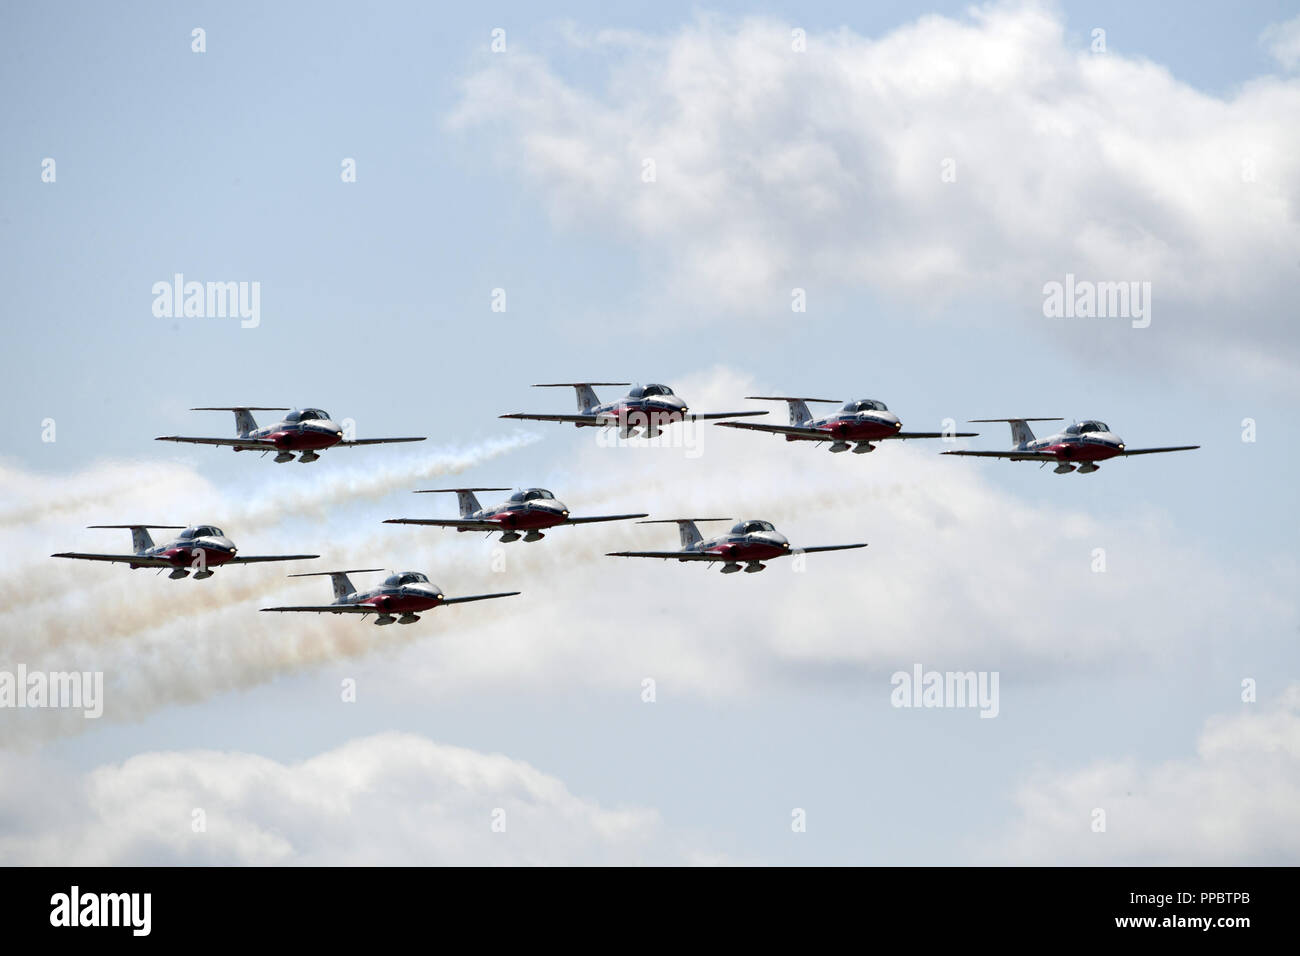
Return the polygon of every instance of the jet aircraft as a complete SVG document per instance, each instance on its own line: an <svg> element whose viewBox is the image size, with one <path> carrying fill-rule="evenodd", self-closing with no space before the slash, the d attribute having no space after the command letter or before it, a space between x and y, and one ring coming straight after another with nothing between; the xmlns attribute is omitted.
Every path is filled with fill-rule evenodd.
<svg viewBox="0 0 1300 956"><path fill-rule="evenodd" d="M731 521L729 518L679 518L637 522L646 524L673 523L678 526L681 548L677 551L625 551L609 553L610 556L674 559L680 561L723 562L721 573L728 574L743 570L748 573L758 572L764 569L763 561L798 553L809 553L864 548L866 543L809 547L793 549L785 536L777 531L770 522L754 519L737 522L727 534L704 540L697 527L697 522Z"/></svg>
<svg viewBox="0 0 1300 956"><path fill-rule="evenodd" d="M107 562L125 563L132 569L146 567L172 570L168 578L181 580L192 573L196 580L212 577L212 568L226 565L314 559L320 556L315 554L256 556L240 556L234 543L221 529L212 525L176 526L122 524L118 525L94 525L89 528L129 529L132 534L133 553L128 555L66 552L51 555L55 557ZM148 529L183 529L175 539L155 546Z"/></svg>
<svg viewBox="0 0 1300 956"><path fill-rule="evenodd" d="M500 415L504 419L516 419L572 423L577 427L617 427L620 437L627 438L641 433L645 438L656 438L663 426L675 422L708 420L763 415L768 414L765 410L707 413L691 412L683 399L675 394L671 388L662 384L636 385L620 400L601 403L592 386L623 386L629 383L589 382L585 383L556 383L533 385L542 388L574 387L577 399L578 414L551 414L515 413Z"/></svg>
<svg viewBox="0 0 1300 956"><path fill-rule="evenodd" d="M348 574L384 570L371 568L289 575L289 577L330 576L333 586L334 602L326 605L290 606L262 608L263 612L307 612L341 614L377 615L373 623L381 626L394 623L409 624L419 620L419 614L441 606L519 595L518 591L493 593L451 598L446 597L442 589L429 581L425 574L413 570L390 574L378 587L359 592L351 583Z"/></svg>
<svg viewBox="0 0 1300 956"><path fill-rule="evenodd" d="M506 488L453 488L421 490L414 493L456 493L461 517L456 519L399 518L387 520L383 523L418 525L455 528L459 531L501 531L501 542L512 542L522 537L527 543L544 538L543 530L558 526L623 520L646 517L646 513L575 517L571 516L568 508L547 489L531 488L515 491L507 500L489 508L480 505L475 492L511 490Z"/></svg>
<svg viewBox="0 0 1300 956"><path fill-rule="evenodd" d="M232 407L203 407L190 410L232 411L235 416L237 436L233 438L220 438L177 436L160 436L155 440L185 443L232 446L234 451L276 451L275 463L283 463L293 460L295 453L299 453L298 461L308 463L318 460L320 451L333 447L355 447L368 445L425 441L425 437L406 437L345 440L343 428L330 418L328 413L318 408L289 409L276 407L236 406ZM252 411L290 411L283 420L260 428L252 415Z"/></svg>
<svg viewBox="0 0 1300 956"><path fill-rule="evenodd" d="M978 433L904 432L899 418L883 402L869 399L852 400L844 404L838 412L819 418L812 416L806 402L834 404L840 400L778 396L746 396L750 400L784 401L788 404L790 425L786 426L733 422L719 422L718 426L751 430L783 435L787 441L831 442L829 452L841 453L851 448L855 454L869 453L876 447L871 443L889 439L926 439L952 437L973 437Z"/></svg>
<svg viewBox="0 0 1300 956"><path fill-rule="evenodd" d="M1017 461L1036 461L1044 463L1056 463L1055 474L1067 474L1077 470L1081 475L1099 471L1099 462L1113 458L1197 449L1201 446L1174 446L1147 448L1131 448L1103 422L1092 420L1073 423L1061 432L1042 439L1036 439L1028 423L1032 421L1061 421L1061 418L1012 418L975 420L971 422L1009 422L1015 448L1005 451L953 450L942 454L962 456L1004 458Z"/></svg>

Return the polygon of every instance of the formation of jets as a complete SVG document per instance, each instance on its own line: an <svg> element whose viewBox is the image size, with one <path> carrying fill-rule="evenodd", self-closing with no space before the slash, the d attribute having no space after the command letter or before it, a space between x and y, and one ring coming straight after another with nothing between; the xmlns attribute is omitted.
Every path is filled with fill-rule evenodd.
<svg viewBox="0 0 1300 956"><path fill-rule="evenodd" d="M594 386L623 386L629 383L585 382L542 384L540 388L573 387L576 394L577 414L511 413L500 418L570 423L577 427L615 428L620 437L656 437L672 423L712 421L717 426L780 435L787 441L827 443L832 453L873 451L877 443L888 440L972 438L979 433L904 431L900 418L877 399L854 399L827 416L813 417L808 403L840 404L840 400L784 396L747 396L748 400L786 402L790 417L787 426L733 420L766 415L768 410L694 412L668 385L636 385L617 401L601 403ZM344 439L344 429L321 409L224 406L191 409L197 411L234 412L236 437L161 436L156 440L230 447L235 451L275 452L274 462L316 462L322 449L425 441L423 437ZM211 577L215 568L226 565L317 559L317 554L240 556L234 542L216 525L113 524L89 526L131 530L133 550L128 554L61 552L52 557L125 564L130 568L168 569L170 579ZM500 542L539 541L554 527L649 518L647 513L576 516L549 489L533 487L516 490L500 503L484 508L475 493L511 491L507 488L462 487L418 490L420 494L448 493L457 495L459 516L444 518L389 518L383 523L447 528L500 534ZM864 548L866 542L796 547L769 522L758 518L736 521L728 532L706 540L697 524L733 520L725 517L638 520L640 524L676 524L681 544L676 551L609 551L611 557L649 558L721 565L721 574L760 572L768 561L787 556ZM373 568L293 574L288 577L330 576L335 599L329 604L270 607L262 611L371 615L377 625L416 623L420 614L441 606L515 596L518 590L450 598L421 571L391 573L378 587L358 592L347 575L383 570ZM1056 474L1097 472L1102 461L1120 457L1193 450L1197 445L1131 448L1102 421L1079 421L1053 435L1037 440L1028 423L1060 418L971 419L971 423L1009 422L1014 447L1005 451L951 450L942 454L1054 463ZM289 411L281 421L260 428L252 415L256 411ZM149 534L150 529L180 530L175 538L159 546Z"/></svg>

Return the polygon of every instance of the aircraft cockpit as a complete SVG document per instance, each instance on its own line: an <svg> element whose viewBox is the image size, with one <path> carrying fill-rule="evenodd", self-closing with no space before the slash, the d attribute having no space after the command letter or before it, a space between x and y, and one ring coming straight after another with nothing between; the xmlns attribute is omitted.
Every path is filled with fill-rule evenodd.
<svg viewBox="0 0 1300 956"><path fill-rule="evenodd" d="M518 491L511 495L509 500L513 503L521 503L529 501L538 500L546 501L551 500L555 500L554 496L549 490L538 488L531 488Z"/></svg>
<svg viewBox="0 0 1300 956"><path fill-rule="evenodd" d="M853 413L865 411L888 411L887 406L882 402L874 400L855 400L847 402L843 407L842 411L848 413Z"/></svg>
<svg viewBox="0 0 1300 956"><path fill-rule="evenodd" d="M429 582L425 574L418 572L405 572L392 575L385 580L385 586L394 587L398 587L415 584L428 584Z"/></svg>
<svg viewBox="0 0 1300 956"><path fill-rule="evenodd" d="M634 387L629 393L629 397L634 398L646 398L664 396L671 396L674 394L671 388L665 385L652 383L647 385Z"/></svg>
<svg viewBox="0 0 1300 956"><path fill-rule="evenodd" d="M1073 424L1066 429L1066 434L1106 433L1110 432L1109 426L1102 422L1091 420Z"/></svg>

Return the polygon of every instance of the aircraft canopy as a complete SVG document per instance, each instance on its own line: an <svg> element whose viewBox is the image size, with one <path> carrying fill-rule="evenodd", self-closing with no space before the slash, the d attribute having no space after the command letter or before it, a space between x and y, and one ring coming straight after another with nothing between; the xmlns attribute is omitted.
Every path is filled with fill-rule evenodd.
<svg viewBox="0 0 1300 956"><path fill-rule="evenodd" d="M389 576L384 582L385 586L397 587L412 584L425 584L429 583L427 576L424 573L408 571Z"/></svg>
<svg viewBox="0 0 1300 956"><path fill-rule="evenodd" d="M553 495L550 491L540 488L531 488L518 491L511 495L509 500L516 503L534 500L555 500Z"/></svg>
<svg viewBox="0 0 1300 956"><path fill-rule="evenodd" d="M1109 425L1099 421L1091 420L1082 422L1069 426L1066 430L1066 434L1080 434L1098 432L1110 432Z"/></svg>
<svg viewBox="0 0 1300 956"><path fill-rule="evenodd" d="M672 389L665 385L652 383L647 385L634 387L629 393L629 397L636 398L641 398L661 396L671 396L674 394Z"/></svg>
<svg viewBox="0 0 1300 956"><path fill-rule="evenodd" d="M182 531L179 536L182 539L188 539L210 537L225 537L224 533L221 529L214 526L193 526Z"/></svg>

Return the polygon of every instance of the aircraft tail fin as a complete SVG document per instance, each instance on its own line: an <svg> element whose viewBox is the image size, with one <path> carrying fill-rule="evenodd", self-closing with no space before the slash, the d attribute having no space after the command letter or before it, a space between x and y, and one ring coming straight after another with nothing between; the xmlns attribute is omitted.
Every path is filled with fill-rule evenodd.
<svg viewBox="0 0 1300 956"><path fill-rule="evenodd" d="M291 574L287 577L330 576L333 587L333 594L336 601L356 591L347 575L353 573L375 572L385 570L380 568L372 568L368 569L350 569L344 570Z"/></svg>
<svg viewBox="0 0 1300 956"><path fill-rule="evenodd" d="M458 498L458 506L461 517L468 517L483 509L474 492L497 491L509 491L509 488L495 487L468 487L463 488L426 489L413 492L415 493L455 493Z"/></svg>
<svg viewBox="0 0 1300 956"><path fill-rule="evenodd" d="M578 413L587 414L600 403L592 386L626 386L630 384L626 382L573 382L569 383L553 383L537 384L532 387L573 387L576 392Z"/></svg>
<svg viewBox="0 0 1300 956"><path fill-rule="evenodd" d="M702 540L702 536L697 527L697 522L705 522L732 521L730 518L707 517L702 518L653 519L636 522L642 524L672 523L678 526L681 548L684 550Z"/></svg>
<svg viewBox="0 0 1300 956"><path fill-rule="evenodd" d="M1037 421L1060 421L1064 419L1051 417L1035 418L999 418L975 420L969 420L973 423L1005 422L1010 424L1013 443L1018 447L1025 445L1035 440L1034 433L1027 423Z"/></svg>
<svg viewBox="0 0 1300 956"><path fill-rule="evenodd" d="M841 400L801 397L777 396L746 396L748 400L784 401L788 404L789 414L789 424L796 427L808 424L813 418L806 404L810 402L835 404Z"/></svg>
<svg viewBox="0 0 1300 956"><path fill-rule="evenodd" d="M180 530L186 526L170 526L146 524L113 524L111 525L96 525L88 526L89 528L128 529L132 531L132 546L134 554L141 554L155 546L148 529L161 529Z"/></svg>
<svg viewBox="0 0 1300 956"><path fill-rule="evenodd" d="M286 411L290 409L277 407L243 406L227 406L223 407L206 407L194 408L190 410L207 410L230 411L235 413L237 437L245 437L258 428L257 424L251 412L256 411Z"/></svg>

